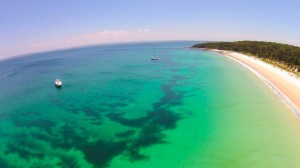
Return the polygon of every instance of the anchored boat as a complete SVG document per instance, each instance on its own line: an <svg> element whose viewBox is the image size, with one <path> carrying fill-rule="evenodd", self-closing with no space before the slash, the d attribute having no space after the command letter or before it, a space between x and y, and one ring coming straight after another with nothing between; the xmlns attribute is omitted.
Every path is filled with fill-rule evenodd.
<svg viewBox="0 0 300 168"><path fill-rule="evenodd" d="M154 56L150 58L152 59L150 60L152 60L154 61L159 59L156 57L155 58L155 48L154 50Z"/></svg>
<svg viewBox="0 0 300 168"><path fill-rule="evenodd" d="M54 82L56 87L61 87L62 85L62 81L58 79L56 79L55 82Z"/></svg>
<svg viewBox="0 0 300 168"><path fill-rule="evenodd" d="M159 59L155 57L151 57L151 60L157 60Z"/></svg>

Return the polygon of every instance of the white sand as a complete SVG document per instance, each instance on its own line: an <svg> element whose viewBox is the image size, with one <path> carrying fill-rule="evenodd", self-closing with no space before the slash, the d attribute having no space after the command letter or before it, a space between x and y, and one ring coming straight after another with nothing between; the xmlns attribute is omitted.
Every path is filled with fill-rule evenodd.
<svg viewBox="0 0 300 168"><path fill-rule="evenodd" d="M255 74L269 86L291 110L295 114L298 119L300 119L300 78L291 73L267 63L260 60L260 59L242 54L234 52L221 50L211 50L220 53L236 61L241 64L247 68Z"/></svg>

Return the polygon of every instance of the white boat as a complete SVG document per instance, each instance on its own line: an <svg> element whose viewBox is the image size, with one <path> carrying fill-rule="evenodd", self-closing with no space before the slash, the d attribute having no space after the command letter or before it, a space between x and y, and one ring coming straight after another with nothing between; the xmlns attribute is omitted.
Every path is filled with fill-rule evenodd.
<svg viewBox="0 0 300 168"><path fill-rule="evenodd" d="M150 60L158 60L157 56L156 58L155 55L155 48L154 50L154 56L150 58L152 59Z"/></svg>
<svg viewBox="0 0 300 168"><path fill-rule="evenodd" d="M58 79L56 79L55 82L54 82L56 87L61 87L62 85L62 81Z"/></svg>
<svg viewBox="0 0 300 168"><path fill-rule="evenodd" d="M152 57L151 60L158 60L158 58L154 57Z"/></svg>

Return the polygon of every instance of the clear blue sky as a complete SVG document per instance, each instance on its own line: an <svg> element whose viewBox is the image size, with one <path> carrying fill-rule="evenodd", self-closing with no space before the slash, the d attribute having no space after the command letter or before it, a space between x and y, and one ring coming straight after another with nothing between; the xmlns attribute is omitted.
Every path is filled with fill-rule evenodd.
<svg viewBox="0 0 300 168"><path fill-rule="evenodd" d="M261 40L281 42L300 46L300 1L294 0L148 0L150 1L136 0L119 1L113 0L24 0L0 0L0 58L28 53L83 45L107 43L133 41L174 40L224 40L228 41L237 40Z"/></svg>

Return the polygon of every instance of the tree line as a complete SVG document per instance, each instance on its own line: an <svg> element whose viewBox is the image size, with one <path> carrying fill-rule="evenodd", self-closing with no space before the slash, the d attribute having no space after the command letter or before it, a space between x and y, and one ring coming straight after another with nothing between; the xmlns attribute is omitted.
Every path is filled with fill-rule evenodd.
<svg viewBox="0 0 300 168"><path fill-rule="evenodd" d="M274 62L280 62L278 63L283 64L286 66L291 70L300 72L300 47L293 46L291 45L272 42L254 41L239 41L235 42L212 42L196 44L191 47L196 48L205 48L212 49L227 50L244 53L245 54L249 54L269 61Z"/></svg>

